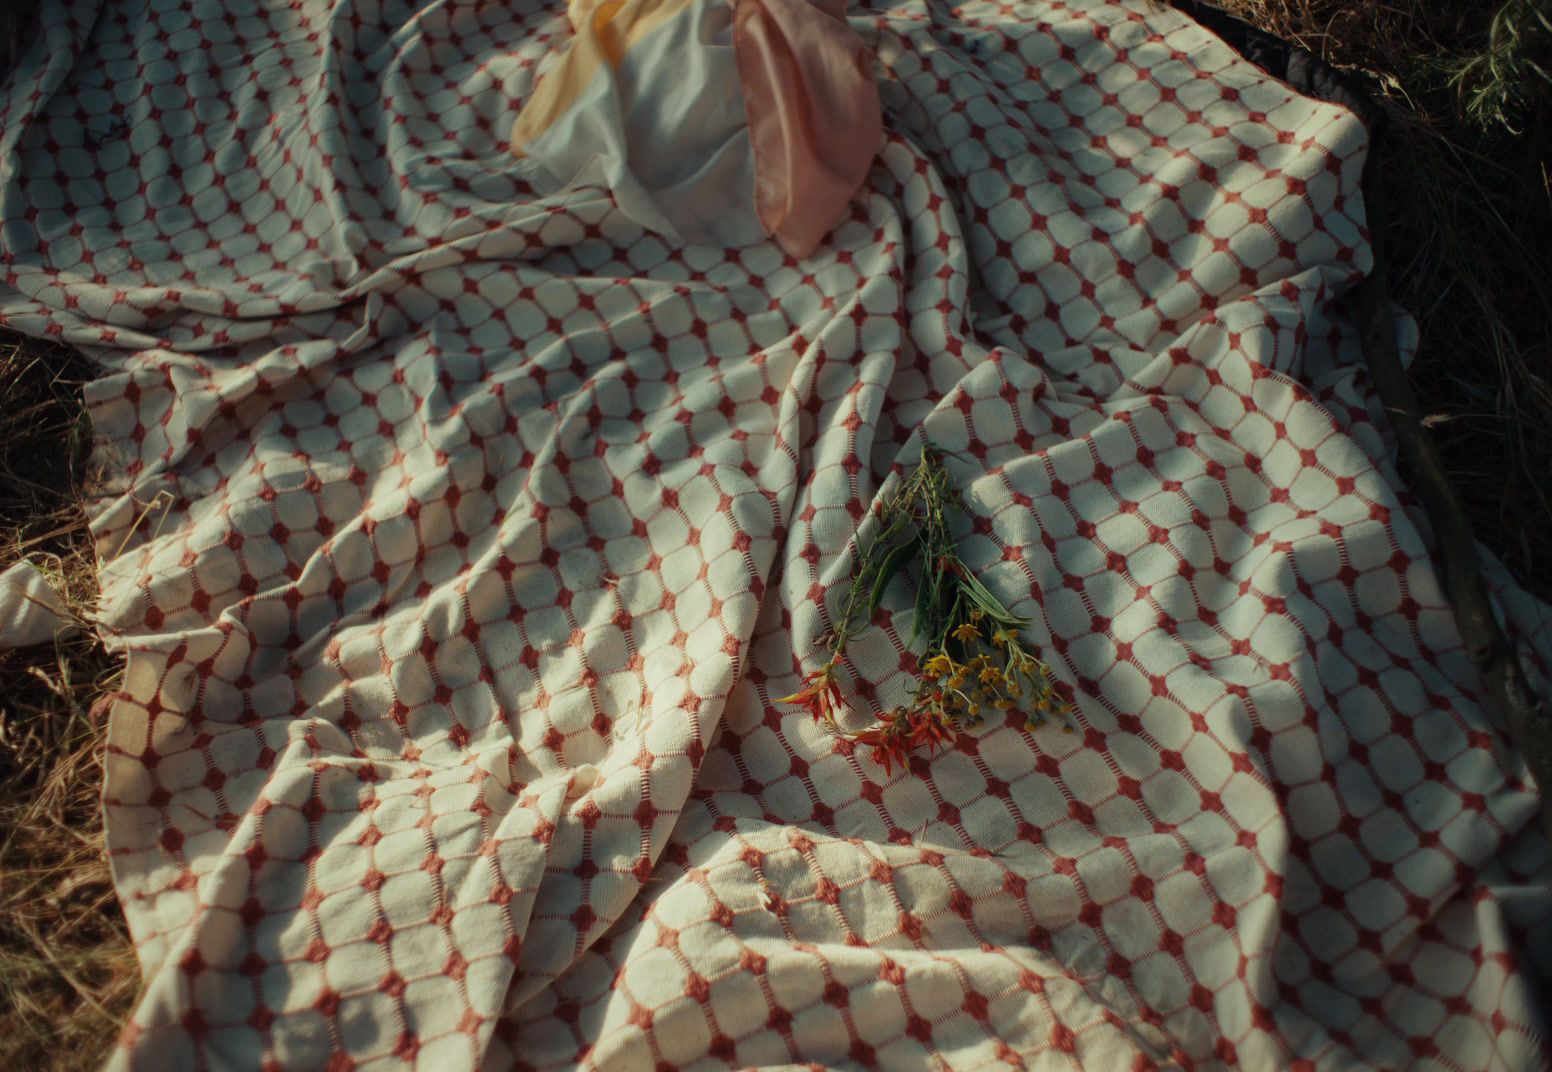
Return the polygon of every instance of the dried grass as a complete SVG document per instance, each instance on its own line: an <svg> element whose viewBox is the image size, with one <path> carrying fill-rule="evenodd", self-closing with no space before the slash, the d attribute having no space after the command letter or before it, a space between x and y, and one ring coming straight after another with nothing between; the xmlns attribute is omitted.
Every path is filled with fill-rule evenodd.
<svg viewBox="0 0 1552 1072"><path fill-rule="evenodd" d="M1552 392L1552 182L1547 0L1512 0L1495 6L1466 0L1219 0L1221 6L1336 63L1369 74L1394 120L1384 166L1392 210L1390 236L1397 299L1420 316L1424 344L1413 377L1480 536L1539 594L1552 595ZM105 1056L137 989L135 965L104 861L100 814L102 720L94 712L117 674L116 663L87 635L54 646L0 653L0 1018L0 1066L33 1071L92 1068ZM0 335L0 569L24 554L45 563L79 615L88 615L97 592L80 497L88 434L78 386L90 373L76 354L28 340ZM23 42L29 0L0 5L0 71Z"/></svg>
<svg viewBox="0 0 1552 1072"><path fill-rule="evenodd" d="M42 1070L92 1067L106 1054L131 1003L138 983L134 959L110 882L103 844L100 808L102 722L97 705L113 684L119 669L94 636L87 631L49 645L0 652L0 896L0 1066ZM25 556L42 566L78 618L89 619L97 592L90 539L79 497L90 438L79 389L90 370L71 351L8 335L0 339L0 569Z"/></svg>
<svg viewBox="0 0 1552 1072"><path fill-rule="evenodd" d="M1213 0L1218 6L1364 77L1385 106L1391 125L1380 158L1389 208L1387 235L1392 264L1391 294L1420 322L1422 344L1411 378L1479 539L1501 557L1519 580L1543 598L1552 598L1552 383L1552 0L1511 0L1496 4L1465 0Z"/></svg>

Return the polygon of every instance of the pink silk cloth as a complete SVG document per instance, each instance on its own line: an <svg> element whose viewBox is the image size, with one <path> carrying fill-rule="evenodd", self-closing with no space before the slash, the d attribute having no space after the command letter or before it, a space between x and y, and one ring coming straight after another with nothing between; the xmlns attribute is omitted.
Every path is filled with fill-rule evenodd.
<svg viewBox="0 0 1552 1072"><path fill-rule="evenodd" d="M735 0L735 47L754 157L756 210L761 223L789 254L807 257L846 214L849 201L862 184L882 141L881 107L872 72L872 54L844 20L845 0Z"/></svg>

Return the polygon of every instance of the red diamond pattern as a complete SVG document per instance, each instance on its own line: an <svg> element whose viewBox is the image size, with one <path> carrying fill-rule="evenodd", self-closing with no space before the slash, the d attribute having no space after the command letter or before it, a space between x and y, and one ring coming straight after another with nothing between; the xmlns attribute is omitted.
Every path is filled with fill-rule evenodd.
<svg viewBox="0 0 1552 1072"><path fill-rule="evenodd" d="M888 136L865 193L819 254L799 263L774 248L677 248L633 226L596 187L541 198L516 179L504 132L569 25L559 7L469 0L411 6L398 0L74 0L53 5L5 100L0 320L86 349L104 372L88 391L102 477L91 513L102 563L102 623L129 663L111 718L105 802L114 870L148 982L113 1063L120 1068L1021 1067L1535 1067L1551 1058L1538 992L1552 975L1552 855L1533 821L1538 794L1483 704L1365 382L1342 294L1370 265L1357 182L1367 144L1355 117L1267 78L1180 14L1141 0L944 5L878 0L851 13L877 54ZM875 503L925 437L952 451L976 518L963 546L986 582L1014 602L1079 706L1073 733L995 723L889 776L854 746L777 703L812 660ZM854 729L905 695L911 601L903 583L848 652ZM1500 598L1536 672L1552 652L1544 611L1495 572Z"/></svg>

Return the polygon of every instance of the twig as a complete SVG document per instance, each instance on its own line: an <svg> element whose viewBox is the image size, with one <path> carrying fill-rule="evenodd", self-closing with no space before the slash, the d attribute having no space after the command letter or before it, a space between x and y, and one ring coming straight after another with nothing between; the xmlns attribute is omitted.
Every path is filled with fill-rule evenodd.
<svg viewBox="0 0 1552 1072"><path fill-rule="evenodd" d="M1396 437L1398 452L1433 530L1442 582L1469 659L1482 678L1516 747L1521 751L1541 793L1541 817L1547 833L1552 838L1552 705L1532 691L1512 646L1494 612L1478 566L1476 543L1468 519L1431 433L1426 426L1400 359L1387 284L1383 189L1378 176L1377 154L1371 149L1362 178L1374 263L1372 272L1353 292L1367 370Z"/></svg>

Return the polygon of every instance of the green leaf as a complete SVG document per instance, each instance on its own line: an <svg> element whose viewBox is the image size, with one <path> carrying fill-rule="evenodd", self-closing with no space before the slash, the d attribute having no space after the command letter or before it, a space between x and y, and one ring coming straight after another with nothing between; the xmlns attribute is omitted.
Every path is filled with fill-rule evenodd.
<svg viewBox="0 0 1552 1072"><path fill-rule="evenodd" d="M914 539L897 546L886 554L879 567L878 576L869 598L868 611L870 617L877 608L889 583L903 566L917 546Z"/></svg>
<svg viewBox="0 0 1552 1072"><path fill-rule="evenodd" d="M929 555L927 571L931 578L929 604L929 610L938 611L934 616L935 619L941 617L940 608L941 589L944 576L944 572L940 567L935 557Z"/></svg>
<svg viewBox="0 0 1552 1072"><path fill-rule="evenodd" d="M982 610L991 616L1003 619L1010 619L1014 617L989 590L971 573L967 570L963 575L964 584Z"/></svg>
<svg viewBox="0 0 1552 1072"><path fill-rule="evenodd" d="M880 529L875 533L863 555L864 559L870 560L880 548L888 547L908 518L898 515L888 519L880 518Z"/></svg>
<svg viewBox="0 0 1552 1072"><path fill-rule="evenodd" d="M917 594L911 635L907 643L908 648L913 647L918 636L927 624L927 616L929 608L930 591L926 576L922 576L917 579Z"/></svg>

